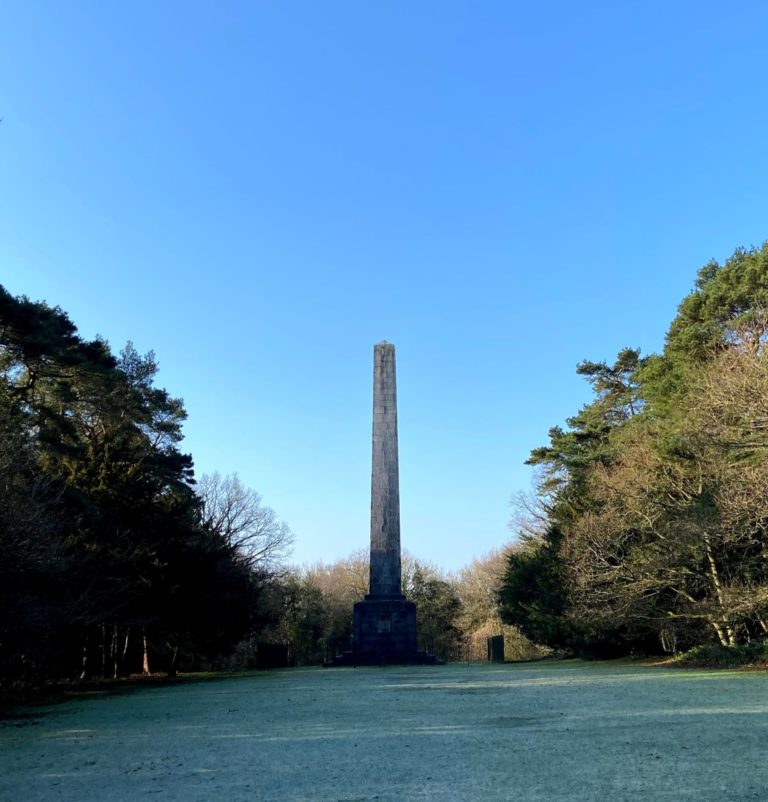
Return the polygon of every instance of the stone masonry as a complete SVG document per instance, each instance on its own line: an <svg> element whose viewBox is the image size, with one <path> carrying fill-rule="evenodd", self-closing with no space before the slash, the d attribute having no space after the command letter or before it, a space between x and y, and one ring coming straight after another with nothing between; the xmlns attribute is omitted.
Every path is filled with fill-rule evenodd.
<svg viewBox="0 0 768 802"><path fill-rule="evenodd" d="M397 408L395 359L394 345L382 341L374 347L372 461L371 496L370 567L370 597L401 597L401 566Z"/></svg>

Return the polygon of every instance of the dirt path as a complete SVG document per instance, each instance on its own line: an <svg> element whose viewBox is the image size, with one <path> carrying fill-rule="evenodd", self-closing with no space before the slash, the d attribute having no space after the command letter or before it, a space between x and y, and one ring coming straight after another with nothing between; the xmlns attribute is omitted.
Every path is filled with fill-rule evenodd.
<svg viewBox="0 0 768 802"><path fill-rule="evenodd" d="M120 800L247 800L645 800L739 800L768 799L768 674L567 663L499 666L489 664L402 668L283 671L86 698L26 711L33 715L0 722L0 799L4 802Z"/></svg>

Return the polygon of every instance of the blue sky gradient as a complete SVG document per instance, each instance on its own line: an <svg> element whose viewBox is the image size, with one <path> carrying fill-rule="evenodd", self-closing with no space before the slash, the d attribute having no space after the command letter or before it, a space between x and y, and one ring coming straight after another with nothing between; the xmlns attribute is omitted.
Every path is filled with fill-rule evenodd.
<svg viewBox="0 0 768 802"><path fill-rule="evenodd" d="M452 570L508 540L509 496L530 486L527 453L590 397L574 368L582 358L611 360L623 345L658 351L667 327L701 264L766 239L768 95L765 64L768 6L761 3L473 3L441 2L12 3L0 10L0 281L11 291L62 306L87 337L103 334L117 350L130 338L142 352L154 348L161 366L159 383L186 400L186 444L200 472L238 472L296 531L295 561L333 560L368 544L372 345L383 338L397 345L400 425L403 544L417 556Z"/></svg>

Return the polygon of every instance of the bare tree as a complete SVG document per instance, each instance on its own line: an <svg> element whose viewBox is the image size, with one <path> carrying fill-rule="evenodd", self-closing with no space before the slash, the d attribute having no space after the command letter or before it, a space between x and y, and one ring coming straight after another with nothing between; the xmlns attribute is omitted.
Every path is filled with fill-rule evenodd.
<svg viewBox="0 0 768 802"><path fill-rule="evenodd" d="M610 465L596 465L587 477L593 506L569 527L564 540L570 583L572 611L589 622L650 621L655 617L664 632L668 623L683 627L700 621L713 629L721 645L733 645L757 632L768 632L768 573L765 560L768 538L768 354L762 344L762 328L757 325L755 334L739 335L739 344L715 355L693 386L683 419L664 425L657 423L623 433L622 450Z"/></svg>
<svg viewBox="0 0 768 802"><path fill-rule="evenodd" d="M273 570L283 563L289 553L293 540L293 534L287 525L279 519L275 511L263 504L261 495L253 489L245 488L236 473L223 477L218 472L203 475L197 486L197 492L203 504L203 524L212 532L219 536L236 555L250 566Z"/></svg>
<svg viewBox="0 0 768 802"><path fill-rule="evenodd" d="M362 600L369 590L369 555L367 550L360 549L354 552L347 557L330 564L321 562L306 566L302 570L303 576L309 578L323 593L327 598L336 600L351 614L352 605L356 602Z"/></svg>
<svg viewBox="0 0 768 802"><path fill-rule="evenodd" d="M457 622L463 633L471 633L491 621L501 627L496 594L502 580L509 552L513 548L511 544L503 548L493 550L473 561L458 572L455 582L462 606Z"/></svg>
<svg viewBox="0 0 768 802"><path fill-rule="evenodd" d="M508 527L512 533L515 541L522 542L540 539L547 528L552 510L552 500L546 493L520 490L512 494L510 501L510 505L512 512ZM539 486L544 482L539 475ZM538 468L540 474L542 469Z"/></svg>

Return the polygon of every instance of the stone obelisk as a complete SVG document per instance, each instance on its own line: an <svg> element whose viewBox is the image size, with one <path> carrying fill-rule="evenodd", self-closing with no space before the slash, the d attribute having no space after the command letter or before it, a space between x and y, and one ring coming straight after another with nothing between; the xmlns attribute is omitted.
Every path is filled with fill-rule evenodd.
<svg viewBox="0 0 768 802"><path fill-rule="evenodd" d="M400 520L396 377L394 345L385 341L374 346L371 508L370 560L370 589L369 598L388 597L402 598L401 576Z"/></svg>
<svg viewBox="0 0 768 802"><path fill-rule="evenodd" d="M417 650L416 605L406 600L402 592L401 568L397 403L394 345L385 341L374 345L372 462L371 487L370 586L365 599L353 606L353 649L334 658L328 665L339 666L403 663L431 664L438 662L433 656Z"/></svg>

